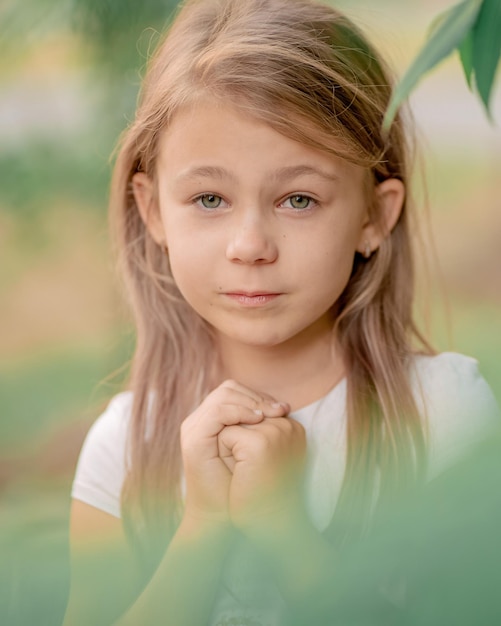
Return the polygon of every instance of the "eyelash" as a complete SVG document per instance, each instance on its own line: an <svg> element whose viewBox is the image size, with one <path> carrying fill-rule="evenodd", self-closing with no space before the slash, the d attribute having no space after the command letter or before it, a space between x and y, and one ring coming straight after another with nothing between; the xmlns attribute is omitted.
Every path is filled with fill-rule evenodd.
<svg viewBox="0 0 501 626"><path fill-rule="evenodd" d="M302 213L310 211L319 203L312 197L306 194L298 193L292 193L279 203L279 206L283 206L285 202L289 201L293 198L300 198L308 200L308 206L303 208L299 208L291 206L285 207L297 213ZM202 199L209 197L218 198L222 202L224 202L223 197L214 193L206 192L193 198L192 202L204 210L208 211L217 210L221 206L213 207L207 207L202 204Z"/></svg>
<svg viewBox="0 0 501 626"><path fill-rule="evenodd" d="M300 198L308 200L308 206L303 208L299 208L291 206L286 208L290 209L297 213L302 213L310 211L318 205L318 202L312 197L306 194L300 193L295 193L286 197L280 204L282 205L289 200L293 198Z"/></svg>
<svg viewBox="0 0 501 626"><path fill-rule="evenodd" d="M201 204L203 198L211 197L215 198L219 198L224 203L224 199L219 195L214 193L208 192L196 196L192 201L194 205L195 204L204 210L208 211L217 210L219 207L220 209L219 205L216 207L210 208L212 207L206 207Z"/></svg>

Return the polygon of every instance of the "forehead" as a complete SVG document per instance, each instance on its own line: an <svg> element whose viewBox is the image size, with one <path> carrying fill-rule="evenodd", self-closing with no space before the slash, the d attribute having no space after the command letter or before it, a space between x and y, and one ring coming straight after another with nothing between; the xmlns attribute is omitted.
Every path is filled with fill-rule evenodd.
<svg viewBox="0 0 501 626"><path fill-rule="evenodd" d="M298 140L299 132L284 133L248 110L235 105L209 99L203 102L197 102L178 110L159 138L158 165L161 169L168 167L178 171L194 164L202 167L222 162L238 171L250 166L254 169L265 169L271 166L281 167L294 166L305 173L308 166L322 171L335 177L356 177L360 184L366 176L366 170L338 156L334 149L318 147L322 138L318 127L315 131L318 137L313 137L313 129L302 126L299 130L308 138L308 142ZM289 129L296 127L298 120L290 120Z"/></svg>

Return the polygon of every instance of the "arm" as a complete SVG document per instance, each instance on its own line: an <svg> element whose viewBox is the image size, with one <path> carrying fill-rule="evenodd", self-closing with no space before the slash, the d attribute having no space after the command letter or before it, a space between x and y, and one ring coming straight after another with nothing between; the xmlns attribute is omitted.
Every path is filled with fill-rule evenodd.
<svg viewBox="0 0 501 626"><path fill-rule="evenodd" d="M70 537L70 553L71 581L70 594L63 626L74 626L91 623L100 624L110 623L127 608L131 597L138 593L137 570L125 538L120 519L78 500L73 500L71 510Z"/></svg>
<svg viewBox="0 0 501 626"><path fill-rule="evenodd" d="M219 576L229 544L228 526L220 522L204 523L200 520L192 520L185 516L155 574L144 589L138 575L138 567L127 544L120 520L84 503L75 500L72 507L71 538L71 592L63 626L103 625L132 626L164 623L178 626L206 624L217 589Z"/></svg>

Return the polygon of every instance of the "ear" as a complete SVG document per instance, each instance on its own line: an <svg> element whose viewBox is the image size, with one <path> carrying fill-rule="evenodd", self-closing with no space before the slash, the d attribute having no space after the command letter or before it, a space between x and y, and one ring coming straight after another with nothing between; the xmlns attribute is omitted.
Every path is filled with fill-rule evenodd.
<svg viewBox="0 0 501 626"><path fill-rule="evenodd" d="M163 223L161 219L160 210L156 198L154 183L146 173L142 172L137 172L132 179L132 187L135 200L142 219L149 233L155 242L160 245L165 245L165 232Z"/></svg>
<svg viewBox="0 0 501 626"><path fill-rule="evenodd" d="M361 236L357 250L362 254L367 257L379 247L381 243L391 232L398 220L402 210L405 198L405 186L401 180L393 178L384 181L377 186L374 191L377 216L367 219L362 228Z"/></svg>

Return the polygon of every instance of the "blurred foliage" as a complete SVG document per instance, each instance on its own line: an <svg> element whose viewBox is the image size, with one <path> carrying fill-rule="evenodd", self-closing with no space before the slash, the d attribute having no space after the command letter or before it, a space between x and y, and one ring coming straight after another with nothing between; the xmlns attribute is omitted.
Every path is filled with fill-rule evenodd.
<svg viewBox="0 0 501 626"><path fill-rule="evenodd" d="M93 47L97 56L104 66L112 69L114 73L126 71L138 67L138 56L144 56L150 51L151 45L169 22L178 4L176 0L114 0L71 0L71 20L75 31L83 36ZM141 51L141 42L146 33L147 48Z"/></svg>
<svg viewBox="0 0 501 626"><path fill-rule="evenodd" d="M164 29L178 3L174 0L145 0L141 2L130 0L23 0L22 4L11 0L0 8L3 32L0 47L5 59L17 64L19 52L35 48L55 33L65 34L72 33L79 45L78 71L89 92L93 97L78 103L86 118L93 126L72 134L58 133L52 136L28 137L21 142L0 144L0 200L3 209L15 212L18 217L29 218L51 203L56 194L78 199L78 204L104 209L110 175L108 157L119 133L133 114L140 81L140 73L158 38L158 31ZM66 71L76 71L77 67L68 67ZM4 63L1 69L6 70L8 64Z"/></svg>
<svg viewBox="0 0 501 626"><path fill-rule="evenodd" d="M501 431L499 427L492 435L425 488L422 493L415 494L385 511L375 526L371 537L350 551L337 569L333 586L338 594L336 613L337 620L315 620L314 624L326 626L338 623L349 626L371 626L393 624L400 626L468 626L472 624L487 626L497 623L501 614L501 598L499 594L499 564L501 557L499 530L501 523L501 493L497 487L501 473ZM392 584L397 594L392 593Z"/></svg>
<svg viewBox="0 0 501 626"><path fill-rule="evenodd" d="M77 419L82 417L83 407L90 406L94 418L100 404L120 390L127 371L123 366L127 361L132 349L132 336L123 336L119 343L105 351L101 345L89 345L85 348L60 350L21 362L14 367L10 364L0 364L0 410L2 415L15 416L15 419L0 421L0 457L15 450L21 454L24 448L30 450L46 436L54 432L61 423L68 424L72 415Z"/></svg>
<svg viewBox="0 0 501 626"><path fill-rule="evenodd" d="M501 432L497 431L421 492L409 494L382 512L369 537L340 549L337 562L318 564L326 569L318 573L329 583L332 591L327 598L319 593L298 605L285 623L289 626L332 626L339 623L345 626L492 626L498 623L501 612L499 585L501 498L499 479L501 472ZM46 484L34 482L25 493L31 496L20 501L11 493L4 508L3 534L0 538L0 623L10 626L56 626L61 623L68 584L67 532L62 522L65 518L57 491ZM96 588L96 573L101 571L103 591L107 589L113 580L120 580L120 571L110 576L114 556L102 550L85 556L94 559L89 584ZM267 578L270 572L267 568L262 574Z"/></svg>
<svg viewBox="0 0 501 626"><path fill-rule="evenodd" d="M66 606L69 585L68 528L68 506L67 499L61 497L61 488L57 489L51 483L40 483L24 492L17 491L2 497L2 532L0 536L0 552L2 556L0 563L0 623L4 626L60 626Z"/></svg>
<svg viewBox="0 0 501 626"><path fill-rule="evenodd" d="M101 113L105 117L107 132L110 137L110 150L117 136L124 126L124 114L128 121L133 118L141 74L145 65L155 48L160 36L171 20L178 5L177 0L89 0L71 0L70 9L70 20L73 30L80 38L91 55L93 71L106 78L106 87L102 92L105 96Z"/></svg>
<svg viewBox="0 0 501 626"><path fill-rule="evenodd" d="M423 76L454 51L458 50L468 84L472 90L476 90L490 118L490 102L495 76L501 57L501 0L465 0L450 9L431 24L429 39L395 89L384 120L384 127L388 130L400 105L409 95Z"/></svg>
<svg viewBox="0 0 501 626"><path fill-rule="evenodd" d="M48 34L65 28L68 21L69 7L68 0L25 0L21 3L14 0L4 0L0 6L0 21L2 25L2 36L0 40L0 49L3 54L8 53L22 54L25 45L34 41L38 41Z"/></svg>
<svg viewBox="0 0 501 626"><path fill-rule="evenodd" d="M37 139L29 142L21 147L11 147L0 152L0 195L4 210L14 213L17 218L29 219L43 212L46 207L65 196L67 201L77 206L84 206L104 212L106 201L109 178L109 165L104 157L99 158L91 156L93 151L88 144L87 150L77 149L74 141L56 141Z"/></svg>

